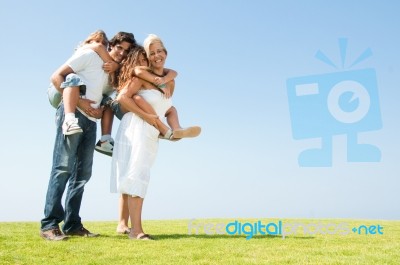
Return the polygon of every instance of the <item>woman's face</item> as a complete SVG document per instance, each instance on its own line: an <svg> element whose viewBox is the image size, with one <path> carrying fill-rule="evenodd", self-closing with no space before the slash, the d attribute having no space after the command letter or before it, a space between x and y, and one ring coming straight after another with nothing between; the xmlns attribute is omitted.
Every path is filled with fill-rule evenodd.
<svg viewBox="0 0 400 265"><path fill-rule="evenodd" d="M150 65L154 68L163 68L164 66L167 55L164 50L161 44L159 43L154 43L150 45L149 50L149 59Z"/></svg>

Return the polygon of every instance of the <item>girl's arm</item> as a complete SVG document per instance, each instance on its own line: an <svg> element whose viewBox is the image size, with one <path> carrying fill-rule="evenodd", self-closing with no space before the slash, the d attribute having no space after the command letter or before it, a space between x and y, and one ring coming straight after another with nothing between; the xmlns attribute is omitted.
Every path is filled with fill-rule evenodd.
<svg viewBox="0 0 400 265"><path fill-rule="evenodd" d="M96 52L101 58L104 62L103 69L108 73L112 73L116 71L119 67L120 65L116 62L115 62L106 49L106 48L103 44L95 42L93 43L85 44L84 46L85 48L89 48Z"/></svg>
<svg viewBox="0 0 400 265"><path fill-rule="evenodd" d="M166 84L171 81L175 79L177 77L178 73L175 71L171 69L164 68L164 74L165 76L163 77L164 81L164 84Z"/></svg>
<svg viewBox="0 0 400 265"><path fill-rule="evenodd" d="M136 66L134 69L134 74L138 77L147 81L154 84L159 87L175 79L178 75L176 71L169 69L164 69L164 73L165 75L164 77L160 77L151 73L151 69L149 67L143 66Z"/></svg>

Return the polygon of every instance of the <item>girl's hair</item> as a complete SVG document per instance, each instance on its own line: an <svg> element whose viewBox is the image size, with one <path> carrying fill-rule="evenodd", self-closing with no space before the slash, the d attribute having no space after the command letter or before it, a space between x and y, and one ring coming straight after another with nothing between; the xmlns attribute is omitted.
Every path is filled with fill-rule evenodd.
<svg viewBox="0 0 400 265"><path fill-rule="evenodd" d="M121 64L122 65L119 71L118 78L115 78L111 80L113 87L120 88L126 86L135 75L134 69L135 67L140 65L139 58L140 55L142 55L147 59L145 51L143 47L143 46L138 45L136 46L130 50L127 56Z"/></svg>
<svg viewBox="0 0 400 265"><path fill-rule="evenodd" d="M160 43L160 44L167 55L167 51L162 41L157 35L153 34L149 34L147 38L144 41L143 46L148 58L150 55L150 45L156 43Z"/></svg>
<svg viewBox="0 0 400 265"><path fill-rule="evenodd" d="M102 30L97 30L89 35L84 41L79 44L77 48L79 48L86 44L88 44L94 41L95 42L102 43L107 49L109 42L105 32Z"/></svg>

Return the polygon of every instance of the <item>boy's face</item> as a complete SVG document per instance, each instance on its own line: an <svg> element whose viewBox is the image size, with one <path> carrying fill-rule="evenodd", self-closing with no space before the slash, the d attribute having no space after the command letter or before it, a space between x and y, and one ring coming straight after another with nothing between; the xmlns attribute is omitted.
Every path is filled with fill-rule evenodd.
<svg viewBox="0 0 400 265"><path fill-rule="evenodd" d="M124 58L125 59L128 53L131 46L131 44L127 42L124 41L111 47L111 49L109 53L112 58L117 62L121 62Z"/></svg>

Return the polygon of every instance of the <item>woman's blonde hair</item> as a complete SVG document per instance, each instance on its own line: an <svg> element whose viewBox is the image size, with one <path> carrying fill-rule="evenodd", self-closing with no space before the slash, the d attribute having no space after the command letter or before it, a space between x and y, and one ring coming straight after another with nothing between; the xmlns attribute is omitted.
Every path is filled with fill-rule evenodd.
<svg viewBox="0 0 400 265"><path fill-rule="evenodd" d="M153 34L149 34L144 41L143 46L145 51L147 55L147 58L149 58L150 52L150 45L154 44L155 43L160 43L160 44L167 55L167 51L162 41L157 35Z"/></svg>

